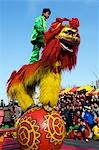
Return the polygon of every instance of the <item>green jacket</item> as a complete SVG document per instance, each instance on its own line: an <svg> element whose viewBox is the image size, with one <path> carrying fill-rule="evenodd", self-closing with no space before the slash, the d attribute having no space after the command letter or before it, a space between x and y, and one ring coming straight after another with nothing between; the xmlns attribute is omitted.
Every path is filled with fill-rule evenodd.
<svg viewBox="0 0 99 150"><path fill-rule="evenodd" d="M39 16L38 18L37 16L35 23L34 21L34 26L32 30L31 41L32 45L33 44L37 42L43 43L43 41L44 31L45 31L47 27L46 26L46 20L44 16Z"/></svg>

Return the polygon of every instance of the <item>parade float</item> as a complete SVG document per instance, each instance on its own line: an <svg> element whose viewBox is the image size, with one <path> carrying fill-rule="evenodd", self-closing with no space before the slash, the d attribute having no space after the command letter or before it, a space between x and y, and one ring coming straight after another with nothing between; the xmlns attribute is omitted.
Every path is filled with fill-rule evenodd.
<svg viewBox="0 0 99 150"><path fill-rule="evenodd" d="M37 61L32 64L28 64L21 67L22 68L18 71L13 71L7 83L8 84L7 88L7 92L8 96L12 99L17 99L24 113L20 119L20 120L17 126L17 139L20 144L21 148L21 149L28 150L35 149L45 150L43 149L50 150L55 150L61 149L62 144L66 133L64 123L60 114L55 108L57 107L58 98L60 89L61 78L61 74L63 70L72 70L75 66L77 61L77 57L78 47L80 43L80 38L78 29L79 25L79 20L76 18L69 19L67 18L56 18L56 21L51 24L51 26L47 32L45 33L44 40L46 44L45 45L42 52L41 59ZM34 92L35 94L35 88L38 84L40 88L39 103L42 104L42 107L35 106L33 98ZM66 24L63 24L64 21L66 21Z"/></svg>

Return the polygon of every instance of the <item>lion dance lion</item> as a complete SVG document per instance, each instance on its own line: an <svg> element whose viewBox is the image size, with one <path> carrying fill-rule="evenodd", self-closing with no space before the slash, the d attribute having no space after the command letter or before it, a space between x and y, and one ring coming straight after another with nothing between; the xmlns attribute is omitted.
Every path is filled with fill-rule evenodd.
<svg viewBox="0 0 99 150"><path fill-rule="evenodd" d="M66 69L70 70L76 66L78 47L80 43L80 36L78 30L79 24L79 20L76 18L69 19L67 18L56 18L56 21L51 24L51 26L44 36L44 39L46 44L42 51L41 60L37 61L32 64L28 64L23 66L22 67L18 72L14 71L11 75L7 83L8 84L7 88L7 92L8 96L12 99L17 99L23 111L25 111L34 103L33 98L34 91L33 89L39 82L40 90L39 102L43 104L44 105L49 105L52 109L57 103L60 89L61 75L62 71ZM63 21L67 21L66 24L63 24Z"/></svg>

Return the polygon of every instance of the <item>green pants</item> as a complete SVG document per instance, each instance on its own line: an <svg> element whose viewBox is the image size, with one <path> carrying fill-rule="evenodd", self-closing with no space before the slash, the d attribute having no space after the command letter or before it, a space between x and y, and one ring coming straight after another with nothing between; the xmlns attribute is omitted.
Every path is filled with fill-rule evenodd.
<svg viewBox="0 0 99 150"><path fill-rule="evenodd" d="M34 63L35 61L39 60L39 53L41 48L41 44L35 44L32 51L31 57L29 63L30 64Z"/></svg>

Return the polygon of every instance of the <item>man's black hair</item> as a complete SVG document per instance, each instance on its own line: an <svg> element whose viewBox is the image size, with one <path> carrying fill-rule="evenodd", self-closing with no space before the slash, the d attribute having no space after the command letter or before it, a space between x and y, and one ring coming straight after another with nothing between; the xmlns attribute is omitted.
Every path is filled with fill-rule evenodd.
<svg viewBox="0 0 99 150"><path fill-rule="evenodd" d="M47 12L49 12L49 14L51 14L51 10L48 8L44 8L42 12L42 14L43 14Z"/></svg>

